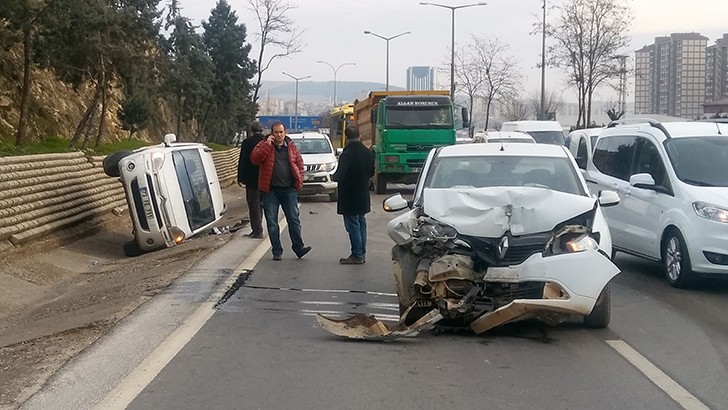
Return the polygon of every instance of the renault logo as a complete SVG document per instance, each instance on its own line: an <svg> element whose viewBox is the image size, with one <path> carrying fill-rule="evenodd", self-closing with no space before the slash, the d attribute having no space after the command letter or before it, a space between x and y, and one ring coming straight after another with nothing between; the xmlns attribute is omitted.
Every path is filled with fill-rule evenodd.
<svg viewBox="0 0 728 410"><path fill-rule="evenodd" d="M508 238L508 236L504 236L501 240L499 245L498 248L498 258L500 259L504 259L509 247Z"/></svg>

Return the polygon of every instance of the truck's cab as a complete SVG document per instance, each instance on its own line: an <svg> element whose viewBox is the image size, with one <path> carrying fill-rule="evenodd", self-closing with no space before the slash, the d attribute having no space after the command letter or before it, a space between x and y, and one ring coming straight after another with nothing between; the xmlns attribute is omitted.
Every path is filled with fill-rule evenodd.
<svg viewBox="0 0 728 410"><path fill-rule="evenodd" d="M368 99L356 105L357 121L364 142L370 144L375 153L375 168L374 187L377 194L385 193L388 182L415 183L429 152L433 148L455 144L456 138L455 116L452 102L447 91L411 92L371 93Z"/></svg>

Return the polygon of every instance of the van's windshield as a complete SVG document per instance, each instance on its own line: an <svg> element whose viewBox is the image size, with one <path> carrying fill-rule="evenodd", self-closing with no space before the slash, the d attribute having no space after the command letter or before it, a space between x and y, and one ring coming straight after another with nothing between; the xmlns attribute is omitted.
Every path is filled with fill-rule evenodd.
<svg viewBox="0 0 728 410"><path fill-rule="evenodd" d="M559 131L525 131L534 138L537 143L541 143L557 145L564 145L564 136L563 132Z"/></svg>
<svg viewBox="0 0 728 410"><path fill-rule="evenodd" d="M728 168L728 138L724 137L697 137L668 139L664 144L678 179L690 185L710 187L728 187L728 173L723 171Z"/></svg>

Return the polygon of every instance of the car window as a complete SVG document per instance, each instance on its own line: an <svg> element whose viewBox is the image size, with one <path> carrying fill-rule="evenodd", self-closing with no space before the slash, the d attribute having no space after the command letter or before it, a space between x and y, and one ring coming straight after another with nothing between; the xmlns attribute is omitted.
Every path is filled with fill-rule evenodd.
<svg viewBox="0 0 728 410"><path fill-rule="evenodd" d="M630 136L616 136L612 137L606 137L599 140L593 155L593 162L595 167L604 174L626 181L628 181L631 174L631 167L636 148L636 137Z"/></svg>
<svg viewBox="0 0 728 410"><path fill-rule="evenodd" d="M666 174L665 167L659 152L656 146L653 142L643 138L638 138L638 147L635 168L632 174L641 173L647 173L652 176L657 186L666 186Z"/></svg>
<svg viewBox="0 0 728 410"><path fill-rule="evenodd" d="M577 149L577 153L576 157L579 158L587 158L588 150L586 142L586 137L582 136L579 140L578 148Z"/></svg>
<svg viewBox="0 0 728 410"><path fill-rule="evenodd" d="M524 186L537 187L543 187L558 191L579 195L584 195L575 170L568 158L541 157L488 156L468 157L441 157L436 159L429 171L425 183L425 187L433 188L472 187L478 188L508 186L520 187Z"/></svg>
<svg viewBox="0 0 728 410"><path fill-rule="evenodd" d="M537 143L542 143L558 145L564 145L564 136L563 132L559 131L527 131L528 134L532 136Z"/></svg>
<svg viewBox="0 0 728 410"><path fill-rule="evenodd" d="M321 138L297 138L293 140L299 150L301 154L321 154L332 153L332 149L329 143L325 139Z"/></svg>
<svg viewBox="0 0 728 410"><path fill-rule="evenodd" d="M680 180L691 185L704 186L728 187L728 175L725 171L728 167L728 138L724 137L704 137L674 138L665 142L665 148L677 176Z"/></svg>
<svg viewBox="0 0 728 410"><path fill-rule="evenodd" d="M592 151L593 152L596 146L597 138L598 140L598 135L594 135L590 136Z"/></svg>
<svg viewBox="0 0 728 410"><path fill-rule="evenodd" d="M185 209L190 227L193 231L207 225L215 220L215 214L211 195L207 178L199 151L196 149L186 149L172 152L172 157L175 170L179 184Z"/></svg>

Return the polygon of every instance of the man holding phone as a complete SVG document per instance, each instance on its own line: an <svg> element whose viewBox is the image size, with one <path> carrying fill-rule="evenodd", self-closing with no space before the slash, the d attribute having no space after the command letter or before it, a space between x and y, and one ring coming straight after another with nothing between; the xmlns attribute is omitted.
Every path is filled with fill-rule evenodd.
<svg viewBox="0 0 728 410"><path fill-rule="evenodd" d="M311 247L304 244L303 240L296 193L303 187L303 159L296 146L290 138L286 136L285 126L279 121L271 125L271 134L264 140L259 142L252 151L250 159L252 163L260 166L258 185L261 195L268 234L272 248L273 260L278 261L282 259L283 249L280 240L280 230L278 222L278 210L282 207L287 223L293 251L299 259L310 251Z"/></svg>

